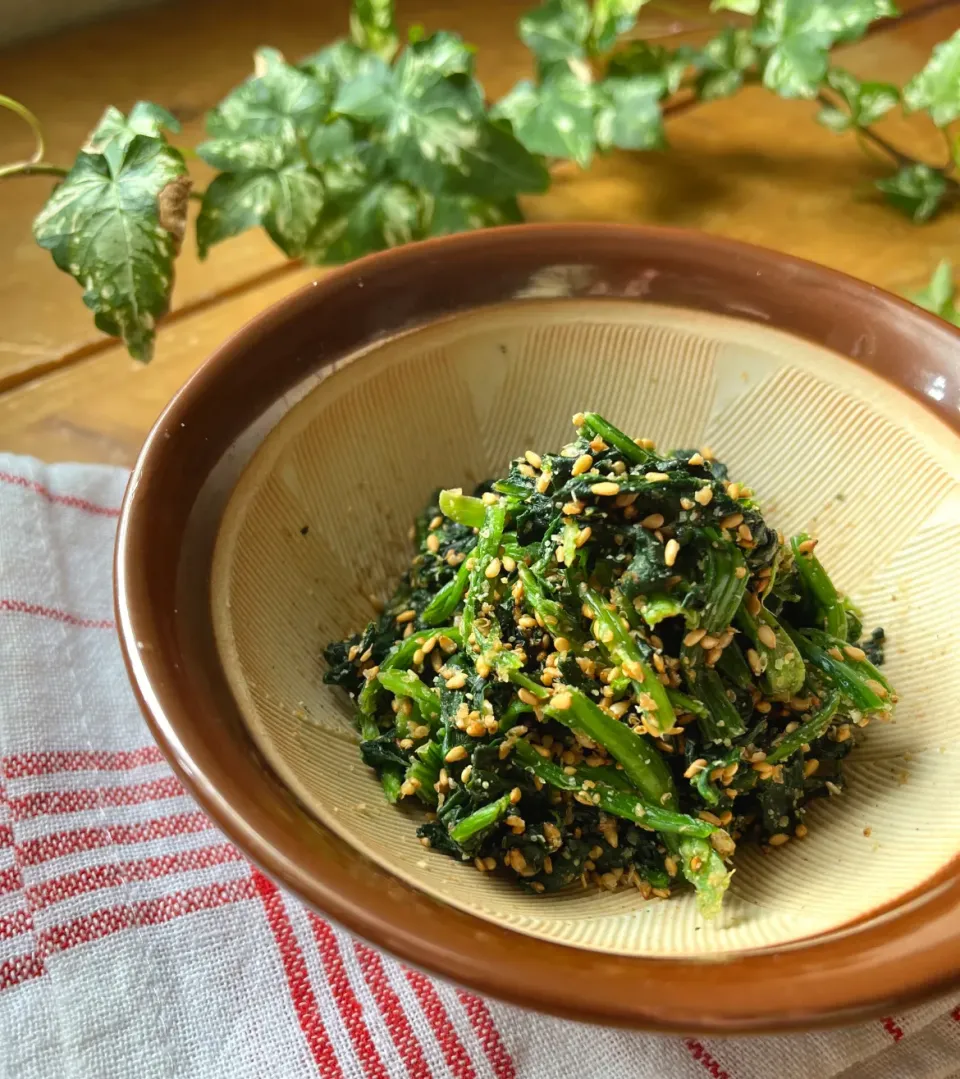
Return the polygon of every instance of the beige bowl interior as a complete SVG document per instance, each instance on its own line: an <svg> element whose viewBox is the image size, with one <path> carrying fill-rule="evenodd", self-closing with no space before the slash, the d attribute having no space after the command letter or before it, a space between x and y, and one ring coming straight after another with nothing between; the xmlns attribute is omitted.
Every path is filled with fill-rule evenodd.
<svg viewBox="0 0 960 1079"><path fill-rule="evenodd" d="M953 659L960 647L960 454L955 436L913 400L852 362L778 331L735 319L626 301L529 301L467 314L384 342L339 365L286 414L256 454L231 497L217 544L212 592L217 641L231 685L255 740L279 775L319 819L378 864L442 900L528 934L592 949L631 955L685 955L744 951L824 934L915 889L960 852L960 815L946 810L942 792L952 790L960 757L960 665ZM867 626L883 625L888 632L887 669L902 698L894 722L870 727L865 742L848 761L849 791L810 808L809 837L765 857L747 846L742 851L722 918L704 926L689 895L645 902L636 892L534 897L418 845L414 811L391 808L359 758L345 694L321 683L321 646L365 624L409 557L407 528L433 488L471 483L495 473L524 448L557 448L571 437L570 414L585 407L598 410L632 434L652 437L665 448L706 444L761 496L768 518L786 532L809 528L821 536L821 555L840 586L864 605Z"/></svg>

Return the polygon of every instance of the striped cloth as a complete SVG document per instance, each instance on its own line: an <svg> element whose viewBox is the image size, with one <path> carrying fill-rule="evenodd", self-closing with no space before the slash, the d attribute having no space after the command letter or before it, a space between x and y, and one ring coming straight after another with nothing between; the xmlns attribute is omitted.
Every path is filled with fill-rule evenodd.
<svg viewBox="0 0 960 1079"><path fill-rule="evenodd" d="M107 468L56 466L0 455L0 1070L0 1076L19 1079L64 1077L246 1079L258 1076L376 1079L559 1079L571 1076L611 1079L828 1079L944 1079L960 1076L960 1008L954 1000L831 1034L729 1040L662 1037L601 1030L542 1017L482 999L409 970L308 912L241 857L186 795L150 740L128 687L113 629L111 594L112 544L126 473Z"/></svg>

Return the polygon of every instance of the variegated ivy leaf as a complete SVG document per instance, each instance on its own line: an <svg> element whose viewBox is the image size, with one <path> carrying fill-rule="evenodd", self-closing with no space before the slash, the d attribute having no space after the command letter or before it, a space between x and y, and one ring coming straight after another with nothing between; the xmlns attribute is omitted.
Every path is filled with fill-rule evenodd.
<svg viewBox="0 0 960 1079"><path fill-rule="evenodd" d="M202 259L212 245L253 227L263 226L273 241L290 257L300 256L317 222L323 205L324 187L317 167L352 152L355 136L349 123L342 119L327 123L330 92L316 77L288 64L274 50L261 50L257 59L258 72L228 96L208 117L208 130L213 137L196 149L205 162L223 171L208 187L197 223L198 250Z"/></svg>
<svg viewBox="0 0 960 1079"><path fill-rule="evenodd" d="M639 75L632 78L609 77L596 87L600 102L596 117L597 144L604 149L612 146L626 150L646 150L660 148L665 145L660 99L663 93L663 80L658 75Z"/></svg>
<svg viewBox="0 0 960 1079"><path fill-rule="evenodd" d="M75 278L84 288L83 300L95 313L96 327L109 334L122 337L133 357L146 361L152 357L156 319L167 311L173 282L173 263L183 234L190 183L181 154L160 138L135 133L129 140L114 133L102 135L105 153L81 151L64 181L58 185L34 222L35 241L50 251L57 266Z"/></svg>
<svg viewBox="0 0 960 1079"><path fill-rule="evenodd" d="M697 55L694 62L699 71L696 84L698 96L704 100L713 100L730 96L737 92L743 85L746 73L757 63L758 53L751 40L750 31L746 29L728 27L708 42Z"/></svg>
<svg viewBox="0 0 960 1079"><path fill-rule="evenodd" d="M518 23L519 35L524 44L535 54L542 72L558 64L566 64L569 60L584 59L587 54L593 21L591 10L586 0L547 0L541 6L522 15Z"/></svg>
<svg viewBox="0 0 960 1079"><path fill-rule="evenodd" d="M382 64L372 66L342 87L334 103L334 110L370 127L372 139L381 143L398 178L434 195L452 187L496 201L522 192L544 190L550 179L541 164L506 130L490 122L485 113L481 91L472 77L472 53L454 35L442 34L407 47L393 70Z"/></svg>
<svg viewBox="0 0 960 1079"><path fill-rule="evenodd" d="M753 43L767 53L763 68L763 84L784 98L813 98L823 81L828 67L828 50L838 42L860 38L872 21L899 13L891 0L761 0L752 36Z"/></svg>
<svg viewBox="0 0 960 1079"><path fill-rule="evenodd" d="M836 132L842 132L855 127L867 128L896 106L900 99L899 90L893 84L876 82L861 82L850 73L842 69L834 68L827 72L826 83L841 99L845 107L825 106L817 115L818 122Z"/></svg>
<svg viewBox="0 0 960 1079"><path fill-rule="evenodd" d="M926 66L904 88L904 103L909 111L926 109L937 126L944 127L960 117L960 29L951 38L936 45Z"/></svg>
<svg viewBox="0 0 960 1079"><path fill-rule="evenodd" d="M85 150L92 153L107 153L115 149L122 153L136 134L152 137L162 137L162 130L166 129L175 134L180 132L180 122L165 109L151 102L139 101L132 108L128 117L112 105L107 108L88 140Z"/></svg>
<svg viewBox="0 0 960 1079"><path fill-rule="evenodd" d="M604 53L615 45L619 36L629 31L635 26L639 12L650 0L594 0L590 49L594 53Z"/></svg>
<svg viewBox="0 0 960 1079"><path fill-rule="evenodd" d="M435 199L428 209L427 235L444 235L499 225L522 222L523 216L515 200L507 200L501 203L490 202L469 194L443 194Z"/></svg>
<svg viewBox="0 0 960 1079"><path fill-rule="evenodd" d="M343 193L328 201L306 251L307 258L314 263L336 263L348 261L370 253L423 237L423 203L420 196L407 185L388 181L381 181L371 186Z"/></svg>
<svg viewBox="0 0 960 1079"><path fill-rule="evenodd" d="M877 188L883 192L888 202L904 213L917 223L922 223L930 219L938 210L947 189L947 181L941 172L923 164L912 164L901 167L894 176L876 182Z"/></svg>
<svg viewBox="0 0 960 1079"><path fill-rule="evenodd" d="M492 115L509 121L516 136L530 152L548 157L574 160L583 167L589 165L595 149L595 115L598 99L595 85L583 82L570 72L561 68L549 73L539 86L527 81L519 82L509 94L495 105Z"/></svg>
<svg viewBox="0 0 960 1079"><path fill-rule="evenodd" d="M679 89L683 76L695 55L693 50L683 47L674 51L659 45L646 42L632 42L612 57L608 66L608 75L629 77L640 76L654 76L660 79L663 89L663 95L672 94Z"/></svg>
<svg viewBox="0 0 960 1079"><path fill-rule="evenodd" d="M324 186L318 171L301 160L293 159L277 168L223 173L214 179L206 190L197 223L197 240L200 257L204 258L211 246L253 227L262 226L276 245L290 257L298 257L303 253L324 205Z"/></svg>
<svg viewBox="0 0 960 1079"><path fill-rule="evenodd" d="M950 260L944 259L939 263L925 289L907 294L907 298L919 306L937 315L960 328L960 308L956 303L957 289Z"/></svg>
<svg viewBox="0 0 960 1079"><path fill-rule="evenodd" d="M388 61L397 50L398 42L394 17L394 0L353 0L350 16L351 40L360 48L375 53Z"/></svg>

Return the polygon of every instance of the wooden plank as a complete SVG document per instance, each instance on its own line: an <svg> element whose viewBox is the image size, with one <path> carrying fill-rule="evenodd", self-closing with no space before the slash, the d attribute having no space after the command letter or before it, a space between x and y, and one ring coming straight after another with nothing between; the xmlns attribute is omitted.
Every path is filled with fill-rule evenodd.
<svg viewBox="0 0 960 1079"><path fill-rule="evenodd" d="M171 109L184 123L177 145L192 146L203 140L203 113L250 73L254 48L270 43L295 59L347 33L348 0L272 0L232 0L228 13L217 0L176 0L0 52L1 92L25 102L41 118L47 138L49 161L68 166L107 103L127 110L138 98L153 100ZM54 267L48 254L33 243L29 225L48 195L52 181L42 176L6 182L0 202L0 305L0 389L105 343L80 300L80 287ZM400 7L405 26L420 22L429 28L457 30L478 47L479 71L493 97L501 96L514 82L530 73L530 55L515 35L515 18L530 5L511 0L438 5L427 0L404 0ZM216 248L203 265L197 259L191 228L177 266L174 308L190 307L284 264L285 258L260 231L250 232ZM32 137L21 121L0 109L0 141L4 160L21 160L33 151ZM704 25L704 3L670 2L670 15L652 11L645 15L647 30L657 34L681 24L683 6L694 9L693 24ZM198 187L205 186L213 172L196 159L189 165Z"/></svg>
<svg viewBox="0 0 960 1079"><path fill-rule="evenodd" d="M345 32L348 1L233 0L227 18L217 0L179 0L0 52L3 92L23 100L41 117L47 136L49 160L68 164L107 103L126 109L138 98L149 98L170 107L185 124L179 143L191 147L203 138L203 113L249 73L252 49L269 42L296 58ZM29 226L51 187L46 178L24 178L4 184L0 208L0 313L0 389L106 345L81 302L78 285L54 268L48 254L33 244ZM478 46L478 70L491 96L497 97L530 71L530 56L515 35L514 20L532 3L504 0L438 5L427 0L406 0L399 6L405 23L458 30ZM215 249L204 265L197 260L191 235L178 262L174 310L206 304L222 292L276 272L285 260L261 232L251 232ZM875 59L874 74L906 76L919 67L933 42L951 30L949 13L891 31L856 49L856 55ZM644 11L639 36L657 36L684 26L699 28L698 40L718 17L709 16L705 0L657 0ZM608 190L608 177L622 168L643 180L649 163L606 163L582 186L571 207L594 217L606 208L590 196ZM5 160L23 157L33 149L29 134L16 118L0 111L0 142ZM722 141L746 113L746 102L715 107L709 114L714 136ZM771 101L762 106L763 113L784 124L790 108ZM206 183L211 172L200 162L190 164L198 186ZM551 216L552 201L531 212ZM631 190L627 205L634 206L644 197ZM908 0L904 8L915 8L925 0Z"/></svg>
<svg viewBox="0 0 960 1079"><path fill-rule="evenodd" d="M69 460L131 465L145 435L163 407L189 375L224 339L264 308L316 277L316 271L302 268L281 279L223 301L215 307L172 321L161 330L162 346L153 362L146 366L131 360L120 345L112 345L101 353L37 379L13 391L0 395L0 450L37 456L49 460Z"/></svg>

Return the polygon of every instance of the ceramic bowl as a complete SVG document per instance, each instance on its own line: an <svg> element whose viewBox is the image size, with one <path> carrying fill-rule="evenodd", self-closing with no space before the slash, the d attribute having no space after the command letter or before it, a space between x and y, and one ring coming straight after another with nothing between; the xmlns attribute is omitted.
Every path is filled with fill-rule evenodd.
<svg viewBox="0 0 960 1079"><path fill-rule="evenodd" d="M948 809L960 755L960 666L952 661L960 641L960 334L944 323L866 284L780 254L693 233L597 226L545 226L486 231L380 253L330 274L257 317L202 367L169 406L146 443L124 504L117 550L118 623L132 679L154 733L191 792L244 853L317 910L408 961L465 985L531 1007L594 1022L699 1032L765 1030L843 1022L899 1007L960 982L960 815ZM470 486L528 448L557 448L570 437L569 415L586 407L665 447L706 444L757 492L768 518L785 532L814 531L832 576L888 634L888 673L901 698L894 722L874 725L847 764L848 792L812 805L808 836L768 856L743 845L722 917L703 923L689 894L647 901L635 892L527 896L507 882L423 849L415 837L416 813L387 806L375 778L360 762L346 695L322 682L321 646L365 624L409 557L406 529L437 486Z"/></svg>

